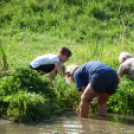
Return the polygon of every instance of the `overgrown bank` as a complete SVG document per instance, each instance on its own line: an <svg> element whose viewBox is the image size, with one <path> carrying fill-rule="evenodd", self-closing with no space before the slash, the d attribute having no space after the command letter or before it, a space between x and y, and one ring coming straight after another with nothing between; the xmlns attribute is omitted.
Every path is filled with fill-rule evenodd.
<svg viewBox="0 0 134 134"><path fill-rule="evenodd" d="M40 121L44 119L49 119L51 116L56 115L62 114L68 112L66 111L71 112L75 111L75 108L77 104L79 98L77 92L74 90L70 89L67 85L63 86L64 85L63 81L59 81L58 85L54 84L55 85L54 87L52 83L50 84L42 79L41 78L37 73L29 69L20 68L20 69L15 70L10 76L6 76L0 79L0 96L1 94L0 102L0 106L1 108L0 113L1 117L12 121L19 122L31 122L31 121L35 122Z"/></svg>

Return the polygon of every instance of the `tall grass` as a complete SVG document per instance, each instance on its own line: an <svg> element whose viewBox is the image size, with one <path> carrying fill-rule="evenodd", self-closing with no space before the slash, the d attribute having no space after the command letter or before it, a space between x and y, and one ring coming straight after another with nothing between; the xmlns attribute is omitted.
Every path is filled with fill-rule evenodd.
<svg viewBox="0 0 134 134"><path fill-rule="evenodd" d="M8 70L8 65L6 53L5 49L1 42L1 39L0 42L0 53L1 67L1 71L5 71Z"/></svg>

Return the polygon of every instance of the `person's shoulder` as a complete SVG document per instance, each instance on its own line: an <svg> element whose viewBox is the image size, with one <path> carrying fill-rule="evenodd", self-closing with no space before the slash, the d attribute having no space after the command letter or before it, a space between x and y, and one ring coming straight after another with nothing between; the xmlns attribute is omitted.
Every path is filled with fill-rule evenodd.
<svg viewBox="0 0 134 134"><path fill-rule="evenodd" d="M134 64L134 58L128 58L126 61L121 64L120 65L120 69L122 67L126 67L130 65Z"/></svg>
<svg viewBox="0 0 134 134"><path fill-rule="evenodd" d="M52 53L50 54L49 55L50 60L51 59L53 63L60 63L61 65L60 60L57 54L53 53Z"/></svg>
<svg viewBox="0 0 134 134"><path fill-rule="evenodd" d="M129 60L133 61L134 59L134 58L129 58L125 61Z"/></svg>
<svg viewBox="0 0 134 134"><path fill-rule="evenodd" d="M129 58L124 62L125 64L129 63L133 63L134 62L134 58Z"/></svg>

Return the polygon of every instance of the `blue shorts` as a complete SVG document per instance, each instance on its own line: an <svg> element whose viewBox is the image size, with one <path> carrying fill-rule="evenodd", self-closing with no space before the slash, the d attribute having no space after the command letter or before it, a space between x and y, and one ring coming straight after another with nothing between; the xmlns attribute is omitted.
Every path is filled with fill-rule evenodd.
<svg viewBox="0 0 134 134"><path fill-rule="evenodd" d="M116 72L117 71L111 70L106 71L102 76L92 78L90 81L91 86L95 92L100 93L106 92L108 94L114 94L116 92L118 85L119 81L118 76Z"/></svg>

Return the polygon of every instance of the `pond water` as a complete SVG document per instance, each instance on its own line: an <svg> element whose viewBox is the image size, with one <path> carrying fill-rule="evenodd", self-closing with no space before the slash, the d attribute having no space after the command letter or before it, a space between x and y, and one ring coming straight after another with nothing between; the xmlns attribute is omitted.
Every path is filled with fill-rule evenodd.
<svg viewBox="0 0 134 134"><path fill-rule="evenodd" d="M134 116L108 115L107 116L105 119L97 117L98 116L91 115L87 118L79 118L78 116L74 115L69 115L65 116L57 117L52 117L51 120L45 120L42 122L35 125L21 124L12 123L8 121L0 120L0 134L134 134Z"/></svg>

